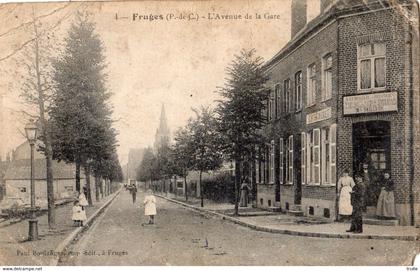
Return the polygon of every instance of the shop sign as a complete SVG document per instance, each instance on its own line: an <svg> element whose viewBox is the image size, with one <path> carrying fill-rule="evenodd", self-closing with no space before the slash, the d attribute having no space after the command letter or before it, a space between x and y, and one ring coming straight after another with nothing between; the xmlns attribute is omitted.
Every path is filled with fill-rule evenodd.
<svg viewBox="0 0 420 271"><path fill-rule="evenodd" d="M310 124L325 120L330 119L332 114L331 107L329 107L319 111L306 115L306 124Z"/></svg>
<svg viewBox="0 0 420 271"><path fill-rule="evenodd" d="M387 93L365 94L366 95L345 96L343 99L343 114L346 115L359 114L372 113L383 112L398 111L398 92L385 92Z"/></svg>

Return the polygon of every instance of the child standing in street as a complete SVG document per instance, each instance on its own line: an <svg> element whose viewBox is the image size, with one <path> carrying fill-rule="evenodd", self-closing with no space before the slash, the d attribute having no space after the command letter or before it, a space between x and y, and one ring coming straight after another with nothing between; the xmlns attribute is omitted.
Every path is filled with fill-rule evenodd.
<svg viewBox="0 0 420 271"><path fill-rule="evenodd" d="M75 201L72 210L72 219L74 222L74 226L83 226L83 222L87 219L86 217L86 213L82 208L80 205L79 201Z"/></svg>
<svg viewBox="0 0 420 271"><path fill-rule="evenodd" d="M145 215L148 216L149 216L149 220L148 224L154 224L154 217L156 214L156 199L154 195L153 194L151 189L149 189L148 191L147 189L147 194L145 198L143 203L145 204Z"/></svg>

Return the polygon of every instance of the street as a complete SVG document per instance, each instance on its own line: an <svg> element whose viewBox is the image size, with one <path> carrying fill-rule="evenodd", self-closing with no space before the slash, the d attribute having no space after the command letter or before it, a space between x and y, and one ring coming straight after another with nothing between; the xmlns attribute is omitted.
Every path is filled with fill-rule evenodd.
<svg viewBox="0 0 420 271"><path fill-rule="evenodd" d="M217 218L209 218L170 202L163 199L157 198L158 212L155 225L141 225L148 222L139 203L144 197L144 193L137 193L137 203L133 205L131 197L128 191L123 191L82 237L68 250L78 255L66 258L62 265L409 265L413 258L418 247L416 242L388 240L362 240L300 237L255 231Z"/></svg>

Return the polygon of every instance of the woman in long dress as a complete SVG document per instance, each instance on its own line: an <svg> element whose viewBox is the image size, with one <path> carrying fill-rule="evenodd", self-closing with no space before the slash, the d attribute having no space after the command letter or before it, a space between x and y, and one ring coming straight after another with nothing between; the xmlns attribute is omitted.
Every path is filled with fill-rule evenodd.
<svg viewBox="0 0 420 271"><path fill-rule="evenodd" d="M378 217L385 218L395 218L396 214L395 213L394 188L394 182L390 179L390 175L387 171L384 174L383 182L377 204L376 214Z"/></svg>
<svg viewBox="0 0 420 271"><path fill-rule="evenodd" d="M337 185L337 189L339 194L339 215L344 216L348 216L352 215L353 208L351 202L351 194L352 190L355 185L354 179L350 176L349 175L349 171L344 169L342 177L341 176L339 180Z"/></svg>
<svg viewBox="0 0 420 271"><path fill-rule="evenodd" d="M79 203L82 209L85 210L85 207L89 205L85 195L84 193L79 193L79 198L78 196Z"/></svg>
<svg viewBox="0 0 420 271"><path fill-rule="evenodd" d="M149 224L154 224L154 217L156 214L157 213L156 208L156 199L154 195L153 194L151 189L149 189L148 191L147 189L147 194L145 198L143 203L145 204L145 215L148 216L149 216Z"/></svg>

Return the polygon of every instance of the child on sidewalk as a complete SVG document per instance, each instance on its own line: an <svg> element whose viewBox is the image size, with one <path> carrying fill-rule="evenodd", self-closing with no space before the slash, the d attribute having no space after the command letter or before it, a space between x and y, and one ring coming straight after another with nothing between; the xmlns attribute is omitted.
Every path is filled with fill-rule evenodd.
<svg viewBox="0 0 420 271"><path fill-rule="evenodd" d="M79 201L76 200L72 209L72 219L74 222L74 226L83 226L83 221L87 220L86 213L82 208L80 205Z"/></svg>

